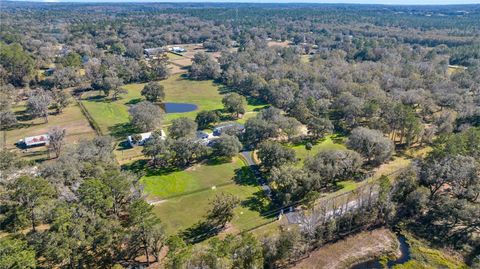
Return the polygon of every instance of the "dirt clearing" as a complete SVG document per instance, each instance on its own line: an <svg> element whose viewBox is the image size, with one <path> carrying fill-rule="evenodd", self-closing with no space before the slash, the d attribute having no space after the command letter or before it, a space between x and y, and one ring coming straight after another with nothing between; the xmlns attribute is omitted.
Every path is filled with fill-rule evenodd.
<svg viewBox="0 0 480 269"><path fill-rule="evenodd" d="M396 251L398 247L398 243L394 233L387 229L383 228L371 231L367 231L351 236L332 244L329 244L311 253L308 258L304 259L292 268L299 269L319 269L323 268L328 269L343 268L347 268L358 261L368 260L373 257L378 257L384 254Z"/></svg>

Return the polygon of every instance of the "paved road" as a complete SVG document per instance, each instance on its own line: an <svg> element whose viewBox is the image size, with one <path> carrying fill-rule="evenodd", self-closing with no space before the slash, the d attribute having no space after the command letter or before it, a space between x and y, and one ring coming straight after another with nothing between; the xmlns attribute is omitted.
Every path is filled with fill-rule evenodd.
<svg viewBox="0 0 480 269"><path fill-rule="evenodd" d="M257 164L254 160L252 156L252 152L250 151L242 151L241 154L247 162L251 170L254 174L262 188L268 197L270 197L271 193L271 188L267 185L267 181L262 177L262 173L261 173Z"/></svg>

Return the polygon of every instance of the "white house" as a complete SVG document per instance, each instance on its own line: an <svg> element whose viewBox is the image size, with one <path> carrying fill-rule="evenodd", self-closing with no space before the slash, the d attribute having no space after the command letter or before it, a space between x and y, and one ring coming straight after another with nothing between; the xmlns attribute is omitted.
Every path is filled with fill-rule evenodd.
<svg viewBox="0 0 480 269"><path fill-rule="evenodd" d="M49 141L49 135L47 134L43 134L41 135L34 136L28 137L26 137L22 140L19 141L22 142L28 147L33 146L45 145L48 145Z"/></svg>
<svg viewBox="0 0 480 269"><path fill-rule="evenodd" d="M142 145L151 137L152 133L153 132L148 132L144 133L133 135L128 136L128 141L131 146L131 147L140 146ZM161 131L161 138L164 139L166 138L165 132L162 129Z"/></svg>

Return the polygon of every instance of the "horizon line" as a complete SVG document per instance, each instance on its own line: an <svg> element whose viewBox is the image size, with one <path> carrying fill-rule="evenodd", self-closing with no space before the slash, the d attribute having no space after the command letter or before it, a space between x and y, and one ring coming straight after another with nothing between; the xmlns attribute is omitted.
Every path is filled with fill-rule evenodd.
<svg viewBox="0 0 480 269"><path fill-rule="evenodd" d="M215 0L208 0L204 1L200 0L171 0L167 1L161 0L142 0L138 1L132 0L97 0L99 1L91 0L0 0L0 2L34 3L56 4L65 3L80 3L87 4L110 3L116 3L120 4L124 3L149 4L153 3L176 4L180 3L185 4L207 4L211 3L238 4L316 4L320 5L324 4L333 5L367 5L390 6L449 6L472 5L480 5L480 0L471 2L455 3L455 0L446 0L449 2L443 3L438 3L438 1L432 0L425 3L425 1L419 1L423 3L410 3L408 0L403 3L394 3L399 0L392 0L395 2L379 3L384 1L378 0L369 1L367 0L358 0L358 2L349 2L353 0L342 1L330 0L322 1L310 0L312 1L304 0L282 0L278 1L272 0Z"/></svg>

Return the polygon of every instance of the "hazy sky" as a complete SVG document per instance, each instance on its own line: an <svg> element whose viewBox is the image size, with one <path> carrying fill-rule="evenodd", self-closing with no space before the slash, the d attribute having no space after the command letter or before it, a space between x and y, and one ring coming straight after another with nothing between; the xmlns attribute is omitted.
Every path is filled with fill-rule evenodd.
<svg viewBox="0 0 480 269"><path fill-rule="evenodd" d="M237 2L260 3L342 3L365 4L374 4L417 5L429 5L462 4L480 4L480 0L27 0L27 1L50 2Z"/></svg>

